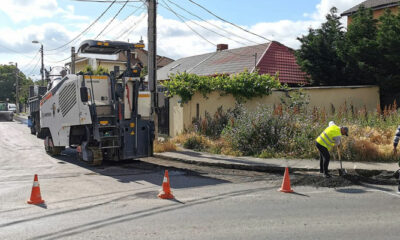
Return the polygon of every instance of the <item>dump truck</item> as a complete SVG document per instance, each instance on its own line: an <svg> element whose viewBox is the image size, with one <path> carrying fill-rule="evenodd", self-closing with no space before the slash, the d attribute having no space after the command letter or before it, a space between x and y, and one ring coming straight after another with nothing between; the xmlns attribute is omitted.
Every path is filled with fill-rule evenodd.
<svg viewBox="0 0 400 240"><path fill-rule="evenodd" d="M34 85L29 87L29 95L28 102L27 100L29 110L28 123L28 127L30 128L31 134L36 135L40 138L42 138L43 137L41 132L40 121L40 101L44 94L46 93L47 89L48 88L44 86Z"/></svg>
<svg viewBox="0 0 400 240"><path fill-rule="evenodd" d="M57 74L50 72L50 81L45 94L38 98L40 123L38 131L44 142L46 152L51 155L57 155L67 147L76 148L78 158L91 164L98 165L104 160L117 161L151 156L153 154L154 124L150 117L151 111L150 92L144 89L143 80L140 76L141 69L139 66L131 67L130 58L127 57L126 70L120 73L118 66L108 74L100 75L95 75L91 73L65 74L61 72ZM101 54L114 55L123 52L126 56L130 56L133 49L145 47L142 43L132 43L116 41L107 41L87 40L82 42L78 50L78 54ZM37 119L31 115L32 125Z"/></svg>

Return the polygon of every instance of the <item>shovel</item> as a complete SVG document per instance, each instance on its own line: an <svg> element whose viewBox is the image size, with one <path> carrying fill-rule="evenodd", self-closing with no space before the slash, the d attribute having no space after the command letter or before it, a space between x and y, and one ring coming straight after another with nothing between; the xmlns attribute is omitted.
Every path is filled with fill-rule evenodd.
<svg viewBox="0 0 400 240"><path fill-rule="evenodd" d="M341 148L337 147L338 159L339 157L340 165L340 169L338 169L339 175L339 176L343 176L347 174L347 172L345 168L344 170L342 166L341 155L340 149Z"/></svg>

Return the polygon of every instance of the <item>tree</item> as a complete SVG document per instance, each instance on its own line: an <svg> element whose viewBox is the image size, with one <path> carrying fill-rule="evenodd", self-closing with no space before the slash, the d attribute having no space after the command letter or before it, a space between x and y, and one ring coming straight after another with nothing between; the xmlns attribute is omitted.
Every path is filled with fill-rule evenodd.
<svg viewBox="0 0 400 240"><path fill-rule="evenodd" d="M16 82L15 74L16 70L17 70L15 66L11 65L0 65L0 101L6 101L8 98L10 102L15 102ZM25 104L29 94L29 86L33 84L33 82L30 78L26 78L26 77L22 72L18 71L19 89L19 101Z"/></svg>
<svg viewBox="0 0 400 240"><path fill-rule="evenodd" d="M379 51L379 61L377 69L378 79L381 90L382 101L384 105L393 103L394 98L399 100L400 96L400 34L400 14L393 15L390 10L386 10L379 20L380 24L377 33L377 47Z"/></svg>
<svg viewBox="0 0 400 240"><path fill-rule="evenodd" d="M379 51L376 40L378 30L377 27L377 20L373 18L373 14L372 9L367 9L362 5L357 12L353 15L353 19L344 38L343 46L339 48L339 55L346 64L346 73L347 81L352 84L358 84L362 85L367 84L375 84L377 81L377 68L379 60Z"/></svg>
<svg viewBox="0 0 400 240"><path fill-rule="evenodd" d="M340 18L337 14L337 10L334 6L326 17L326 22L322 24L321 28L317 29L309 29L308 35L297 38L301 43L301 47L296 53L297 62L300 66L302 70L308 74L313 85L342 85L346 84L346 78L344 70L345 64L342 59L338 55L338 49L343 41L345 34L341 23Z"/></svg>

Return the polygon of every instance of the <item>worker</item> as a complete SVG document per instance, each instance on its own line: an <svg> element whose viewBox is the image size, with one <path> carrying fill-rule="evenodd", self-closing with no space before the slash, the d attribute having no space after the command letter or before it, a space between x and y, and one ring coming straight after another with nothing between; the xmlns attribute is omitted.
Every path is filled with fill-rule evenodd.
<svg viewBox="0 0 400 240"><path fill-rule="evenodd" d="M400 124L397 128L393 142L393 152L395 156L396 158L397 156L397 146L399 142L400 138ZM400 194L400 169L399 169L395 172L394 177L399 180L398 191ZM400 163L399 161L399 165L400 167Z"/></svg>
<svg viewBox="0 0 400 240"><path fill-rule="evenodd" d="M399 142L400 136L400 125L399 125L395 134L395 136L393 142L393 152L396 156L397 152L397 146Z"/></svg>
<svg viewBox="0 0 400 240"><path fill-rule="evenodd" d="M316 146L318 149L320 153L320 173L323 173L326 178L330 178L332 176L329 174L328 165L329 167L330 156L329 151L335 146L339 146L339 145L341 141L341 136L344 135L348 136L348 128L343 126L344 127L340 127L336 125L333 121L331 121L328 126L316 139Z"/></svg>

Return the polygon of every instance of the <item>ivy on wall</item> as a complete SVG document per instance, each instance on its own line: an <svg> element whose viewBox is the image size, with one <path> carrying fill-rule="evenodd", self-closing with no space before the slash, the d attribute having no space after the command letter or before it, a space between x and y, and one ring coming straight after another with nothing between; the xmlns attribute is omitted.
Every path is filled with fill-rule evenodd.
<svg viewBox="0 0 400 240"><path fill-rule="evenodd" d="M223 94L232 94L238 103L254 97L259 97L271 94L272 89L286 88L280 84L277 76L265 75L260 75L256 72L249 73L248 71L244 71L244 72L232 75L223 74L212 76L200 76L186 72L170 75L170 80L161 84L167 88L167 93L169 97L176 96L180 96L182 100L182 103L186 103L191 100L192 96L197 92L201 93L205 97L210 93L214 91L219 91Z"/></svg>

